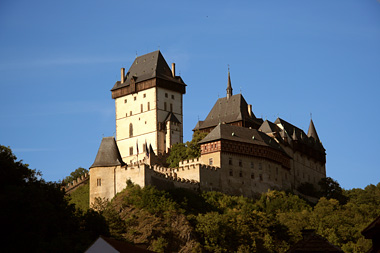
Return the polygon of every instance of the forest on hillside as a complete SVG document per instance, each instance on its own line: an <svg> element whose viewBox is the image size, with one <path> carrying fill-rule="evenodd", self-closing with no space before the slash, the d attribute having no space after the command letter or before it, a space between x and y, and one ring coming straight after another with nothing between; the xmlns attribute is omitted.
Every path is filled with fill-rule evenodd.
<svg viewBox="0 0 380 253"><path fill-rule="evenodd" d="M176 189L172 191L160 191L150 186L143 188L129 183L127 188L116 196L110 203L99 201L98 206L100 212L109 224L110 232L113 237L128 241L137 244L145 244L152 250L158 252L285 252L301 238L301 229L315 229L316 233L324 237L332 243L340 247L346 252L366 252L371 246L371 241L366 239L361 235L361 231L380 214L380 183L376 186L370 185L364 189L354 189L343 192L347 199L347 203L340 203L337 199L321 197L316 204L312 204L294 194L281 191L268 191L255 200L239 196L230 196L217 192L206 192L196 193L181 189Z"/></svg>
<svg viewBox="0 0 380 253"><path fill-rule="evenodd" d="M99 199L92 209L88 207L88 183L69 195L65 195L60 183L45 182L38 171L31 170L14 156L11 149L0 145L0 197L5 208L0 209L2 217L6 217L2 223L6 233L3 245L4 251L59 252L83 252L99 235L103 235L126 241L138 245L144 245L150 250L157 252L285 252L300 239L302 229L315 229L317 233L347 252L366 252L371 246L371 241L364 239L360 232L380 214L380 183L376 185L369 185L363 189L342 190L336 181L330 179L325 182L326 189L317 193L319 197L317 203L311 203L290 192L272 190L262 194L255 199L246 198L241 196L230 196L217 192L193 192L182 189L177 189L170 191L161 191L151 187L142 188L128 181L126 189L109 202Z"/></svg>

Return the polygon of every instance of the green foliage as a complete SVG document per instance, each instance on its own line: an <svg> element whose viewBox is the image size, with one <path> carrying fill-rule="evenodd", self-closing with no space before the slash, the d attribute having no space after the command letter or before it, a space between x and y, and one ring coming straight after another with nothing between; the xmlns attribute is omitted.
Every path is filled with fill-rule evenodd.
<svg viewBox="0 0 380 253"><path fill-rule="evenodd" d="M318 192L315 188L313 184L306 182L303 183L297 187L297 190L301 193L308 196L319 198L320 196L320 192Z"/></svg>
<svg viewBox="0 0 380 253"><path fill-rule="evenodd" d="M89 184L88 182L80 186L74 191L72 192L68 195L67 196L69 200L69 204L74 204L75 206L83 211L87 211L89 208Z"/></svg>
<svg viewBox="0 0 380 253"><path fill-rule="evenodd" d="M343 204L347 203L348 199L347 197L343 195L343 190L340 186L338 182L333 179L329 177L325 177L327 178L322 178L318 183L320 187L320 196L323 197L327 197L325 198L330 199L332 198L337 200L342 204Z"/></svg>
<svg viewBox="0 0 380 253"><path fill-rule="evenodd" d="M370 185L363 190L355 189L343 192L347 199L347 203L343 204L335 199L322 197L315 206L311 206L309 203L295 195L281 191L269 191L263 194L256 200L238 196L231 196L218 192L205 192L197 193L182 189L178 189L170 191L160 191L152 187L142 188L136 185L129 184L123 197L123 207L142 210L138 213L122 218L123 211L114 211L106 215L110 223L111 233L116 237L131 233L131 238L141 235L141 231L134 228L144 220L150 220L150 225L158 228L152 230L145 240L151 250L158 252L165 252L173 249L171 244L179 238L173 239L173 225L179 222L172 220L179 214L185 214L192 227L186 238L195 238L196 252L285 252L295 243L302 238L301 229L310 228L347 252L366 252L371 246L371 242L364 239L360 232L380 213L378 206L380 202L380 183L376 186ZM161 220L159 224L157 220L148 217L146 212ZM178 251L181 249L176 247L174 251Z"/></svg>
<svg viewBox="0 0 380 253"><path fill-rule="evenodd" d="M72 181L76 180L76 179L81 177L81 176L86 174L87 172L88 174L88 170L81 167L80 167L74 171L70 173L70 176L67 176L63 181L66 183L72 182Z"/></svg>
<svg viewBox="0 0 380 253"><path fill-rule="evenodd" d="M46 182L42 179L40 173L29 169L27 165L22 163L22 161L16 161L16 157L9 148L0 145L0 182L0 195L2 206L6 208L0 208L0 215L4 218L2 222L2 227L6 232L3 236L2 252L83 252L96 238L100 234L108 235L108 230L103 219L100 215L93 213L84 213L75 209L74 205L69 204L60 188L61 184Z"/></svg>
<svg viewBox="0 0 380 253"><path fill-rule="evenodd" d="M367 252L372 243L361 235L361 231L380 214L380 184L370 185L363 189L342 190L337 182L329 177L320 182L322 196L314 207L298 196L280 191L268 191L255 200L239 196L231 196L218 192L206 192L196 193L182 188L169 191L160 191L150 186L143 188L128 181L126 189L109 202L104 199L97 199L92 208L85 211L83 199L88 198L88 185L72 193L71 198L65 197L58 184L45 182L39 173L30 169L15 157L9 148L0 145L0 195L4 208L0 209L0 217L6 217L2 224L6 231L3 251L23 251L54 252L59 251L82 252L101 234L119 239L137 243L143 243L156 252L173 252L182 251L207 252L285 252L301 238L301 230L306 228L313 229L332 243L340 247L346 252Z"/></svg>
<svg viewBox="0 0 380 253"><path fill-rule="evenodd" d="M161 191L156 189L155 187L149 186L142 188L137 185L128 187L129 194L125 196L125 203L129 205L133 205L137 207L145 210L151 213L162 213L177 210L178 208L177 204L171 199L169 194L165 191Z"/></svg>
<svg viewBox="0 0 380 253"><path fill-rule="evenodd" d="M169 167L178 167L180 161L187 159L187 147L186 145L182 143L178 143L173 145L170 151L170 153L166 161L169 165Z"/></svg>
<svg viewBox="0 0 380 253"><path fill-rule="evenodd" d="M200 141L205 137L206 137L207 133L202 132L198 131L195 131L192 139L190 142L174 144L171 148L170 153L167 159L167 163L169 164L169 167L178 167L180 161L187 159L191 159L200 157L201 153L200 146L198 143Z"/></svg>
<svg viewBox="0 0 380 253"><path fill-rule="evenodd" d="M166 248L167 248L168 244L169 244L166 239L162 237L158 237L157 239L152 242L152 250L155 252L164 253Z"/></svg>

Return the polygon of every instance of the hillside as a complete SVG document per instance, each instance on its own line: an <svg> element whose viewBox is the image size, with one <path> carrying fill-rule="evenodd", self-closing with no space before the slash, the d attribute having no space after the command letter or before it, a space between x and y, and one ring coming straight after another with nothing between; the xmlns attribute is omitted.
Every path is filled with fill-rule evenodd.
<svg viewBox="0 0 380 253"><path fill-rule="evenodd" d="M376 186L370 185L363 189L354 189L343 192L348 199L347 204L341 204L335 199L320 198L317 204L313 205L293 194L279 191L269 191L256 200L246 198L239 196L230 196L217 192L204 192L199 194L180 189L173 191L159 191L152 187L141 188L129 182L128 187L107 204L99 202L98 207L101 213L106 219L112 236L136 244L145 245L148 249L159 252L284 252L301 238L301 230L305 228L311 228L334 244L340 247L346 252L366 252L371 246L371 242L365 239L360 233L370 222L380 214L380 183Z"/></svg>

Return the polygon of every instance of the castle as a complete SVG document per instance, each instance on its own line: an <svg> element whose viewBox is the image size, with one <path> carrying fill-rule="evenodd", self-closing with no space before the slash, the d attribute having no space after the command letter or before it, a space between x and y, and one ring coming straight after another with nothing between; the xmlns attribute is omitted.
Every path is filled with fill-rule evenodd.
<svg viewBox="0 0 380 253"><path fill-rule="evenodd" d="M121 69L121 80L116 82L111 91L115 101L116 121L116 137L106 137L102 139L96 158L90 169L90 203L94 202L95 198L111 199L126 187L127 179L140 186L153 185L160 189L181 188L196 190L214 190L233 195L242 195L250 197L270 189L295 189L303 183L310 183L316 187L320 179L326 177L326 155L325 150L317 134L313 121L311 119L308 133L280 118L273 122L256 117L252 110L252 105L248 104L241 93L234 95L229 71L225 97L218 99L205 120L198 122L193 130L207 133L206 137L199 142L201 149L201 157L194 159L181 161L176 169L165 167L165 158L172 145L183 142L183 95L186 91L186 85L180 76L176 76L174 63L169 67L159 50L136 58L126 74L124 68Z"/></svg>

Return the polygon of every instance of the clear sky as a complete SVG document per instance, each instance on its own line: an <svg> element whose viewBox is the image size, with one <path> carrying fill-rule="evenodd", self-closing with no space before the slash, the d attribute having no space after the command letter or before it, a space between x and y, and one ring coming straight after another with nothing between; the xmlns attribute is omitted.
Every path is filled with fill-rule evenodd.
<svg viewBox="0 0 380 253"><path fill-rule="evenodd" d="M48 181L59 181L79 167L89 168L93 162L103 136L111 136L115 134L114 104L110 90L120 77L120 67L128 69L136 56L160 49L168 64L176 62L176 69L188 86L184 99L184 140L190 140L193 128L198 119L204 119L218 98L226 96L227 70L229 64L234 94L241 92L257 117L274 121L278 116L307 132L311 113L318 134L327 152L327 175L335 179L346 189L363 187L380 182L380 136L377 132L380 122L380 2L376 0L351 0L195 1L81 1L1 0L0 7L0 144L11 147L18 158L43 173L43 178Z"/></svg>

